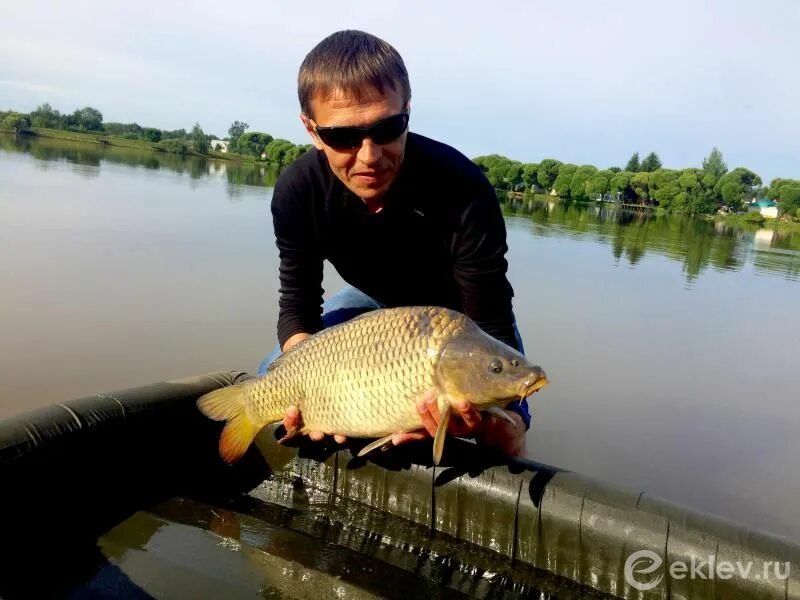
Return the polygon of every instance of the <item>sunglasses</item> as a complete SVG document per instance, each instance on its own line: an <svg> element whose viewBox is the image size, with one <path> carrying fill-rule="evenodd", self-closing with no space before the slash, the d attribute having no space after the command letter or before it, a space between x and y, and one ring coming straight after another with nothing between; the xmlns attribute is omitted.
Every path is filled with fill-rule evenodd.
<svg viewBox="0 0 800 600"><path fill-rule="evenodd" d="M349 150L359 148L365 138L369 138L376 144L387 144L394 141L402 135L407 129L409 120L409 113L401 113L382 119L367 127L341 126L320 127L315 125L315 132L324 143L332 148L340 150Z"/></svg>

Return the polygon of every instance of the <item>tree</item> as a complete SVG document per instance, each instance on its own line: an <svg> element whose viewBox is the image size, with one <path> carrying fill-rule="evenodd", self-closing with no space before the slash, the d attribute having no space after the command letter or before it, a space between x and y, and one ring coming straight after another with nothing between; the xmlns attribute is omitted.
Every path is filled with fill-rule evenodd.
<svg viewBox="0 0 800 600"><path fill-rule="evenodd" d="M612 193L620 193L624 200L632 201L635 198L635 194L630 185L631 180L635 173L628 171L622 171L614 175L609 182L609 188Z"/></svg>
<svg viewBox="0 0 800 600"><path fill-rule="evenodd" d="M800 185L786 185L781 188L781 196L779 206L783 214L795 215L800 208Z"/></svg>
<svg viewBox="0 0 800 600"><path fill-rule="evenodd" d="M715 147L714 147L707 158L703 159L702 167L703 171L712 175L718 180L728 171L727 166L723 159L722 153Z"/></svg>
<svg viewBox="0 0 800 600"><path fill-rule="evenodd" d="M173 139L167 139L160 142L156 145L156 148L165 152L175 154L183 155L187 153L188 149L186 142L181 139L171 138Z"/></svg>
<svg viewBox="0 0 800 600"><path fill-rule="evenodd" d="M505 172L504 181L508 189L512 190L516 190L524 185L523 182L523 169L522 164L516 161L511 161L507 167Z"/></svg>
<svg viewBox="0 0 800 600"><path fill-rule="evenodd" d="M142 139L144 136L144 129L136 123L127 123L109 122L103 124L104 130L108 135L118 135L133 139Z"/></svg>
<svg viewBox="0 0 800 600"><path fill-rule="evenodd" d="M283 158L283 165L287 166L293 162L303 154L313 147L313 146L309 144L307 145L296 145L291 147L285 154Z"/></svg>
<svg viewBox="0 0 800 600"><path fill-rule="evenodd" d="M196 152L203 154L207 153L209 149L209 143L206 135L201 128L199 123L196 123L192 129L191 134L192 143Z"/></svg>
<svg viewBox="0 0 800 600"><path fill-rule="evenodd" d="M526 179L526 167L528 176L535 176L535 171L531 171L530 166L535 169L536 165L523 165L521 162L512 160L500 155L494 154L486 156L480 156L473 159L473 162L479 167L493 187L504 190L519 190L529 185Z"/></svg>
<svg viewBox="0 0 800 600"><path fill-rule="evenodd" d="M533 189L537 182L537 172L540 165L533 163L528 163L523 165L522 172L522 180L525 185L528 189Z"/></svg>
<svg viewBox="0 0 800 600"><path fill-rule="evenodd" d="M256 158L260 158L266 147L273 141L273 137L269 134L257 132L248 132L242 134L237 140L235 146L235 151L241 154L252 156Z"/></svg>
<svg viewBox="0 0 800 600"><path fill-rule="evenodd" d="M681 173L678 178L678 183L683 190L689 191L695 189L699 184L699 179L697 175L693 169L684 169Z"/></svg>
<svg viewBox="0 0 800 600"><path fill-rule="evenodd" d="M560 161L553 159L545 159L540 162L537 171L537 182L545 191L549 192L554 185L556 179L559 173L559 170L562 164Z"/></svg>
<svg viewBox="0 0 800 600"><path fill-rule="evenodd" d="M558 175L553 184L553 188L558 196L564 198L569 198L572 179L578 168L578 166L573 164L564 164L559 166Z"/></svg>
<svg viewBox="0 0 800 600"><path fill-rule="evenodd" d="M160 129L145 127L142 132L142 136L145 140L156 143L162 140L162 133Z"/></svg>
<svg viewBox="0 0 800 600"><path fill-rule="evenodd" d="M16 112L10 112L3 118L3 126L14 131L17 135L29 128L30 128L31 124L30 118L24 114Z"/></svg>
<svg viewBox="0 0 800 600"><path fill-rule="evenodd" d="M266 145L264 151L266 154L266 160L276 164L283 164L287 153L294 145L286 139L274 139Z"/></svg>
<svg viewBox="0 0 800 600"><path fill-rule="evenodd" d="M249 127L249 124L237 120L233 122L233 123L228 130L231 146L235 145L239 137L242 136Z"/></svg>
<svg viewBox="0 0 800 600"><path fill-rule="evenodd" d="M32 126L46 128L58 128L62 126L62 118L60 114L57 110L53 110L49 103L44 103L30 114L31 122Z"/></svg>
<svg viewBox="0 0 800 600"><path fill-rule="evenodd" d="M607 170L605 171L599 171L593 175L590 178L586 185L586 191L590 198L597 195L602 195L609 191L610 180L614 175L613 171Z"/></svg>
<svg viewBox="0 0 800 600"><path fill-rule="evenodd" d="M780 201L782 189L786 186L791 186L800 187L800 180L796 180L781 178L774 178L772 181L768 189L766 196L773 200Z"/></svg>
<svg viewBox="0 0 800 600"><path fill-rule="evenodd" d="M663 168L651 173L650 178L650 191L651 197L657 201L660 206L669 210L684 212L688 211L689 197L682 189L679 183L680 174L676 171Z"/></svg>
<svg viewBox="0 0 800 600"><path fill-rule="evenodd" d="M662 164L659 158L655 152L650 152L641 163L640 170L646 172L653 172L661 168Z"/></svg>
<svg viewBox="0 0 800 600"><path fill-rule="evenodd" d="M627 164L624 170L630 172L635 173L639 171L641 167L639 155L638 151L632 155Z"/></svg>
<svg viewBox="0 0 800 600"><path fill-rule="evenodd" d="M633 190L636 197L641 203L646 203L650 199L649 190L651 173L642 171L633 175L630 181L630 185Z"/></svg>
<svg viewBox="0 0 800 600"><path fill-rule="evenodd" d="M587 184L592 177L597 171L596 167L585 165L577 169L574 174L570 183L570 197L576 200L587 200Z"/></svg>
<svg viewBox="0 0 800 600"><path fill-rule="evenodd" d="M720 196L723 202L733 210L739 210L744 201L754 196L754 188L761 185L762 181L758 175L748 169L739 167L729 172L719 179L714 187L715 193Z"/></svg>
<svg viewBox="0 0 800 600"><path fill-rule="evenodd" d="M715 179L713 175L707 173L701 169L693 168L687 168L679 172L677 183L686 199L685 211L694 214L702 214L711 213L715 211L720 203L718 198L713 191Z"/></svg>
<svg viewBox="0 0 800 600"><path fill-rule="evenodd" d="M103 131L103 115L99 110L89 106L87 106L81 109L77 109L72 116L72 123L74 127L84 131L94 131L96 132Z"/></svg>
<svg viewBox="0 0 800 600"><path fill-rule="evenodd" d="M190 135L186 131L186 130L182 128L180 129L171 131L163 130L162 133L162 138L166 140L167 139L189 139Z"/></svg>

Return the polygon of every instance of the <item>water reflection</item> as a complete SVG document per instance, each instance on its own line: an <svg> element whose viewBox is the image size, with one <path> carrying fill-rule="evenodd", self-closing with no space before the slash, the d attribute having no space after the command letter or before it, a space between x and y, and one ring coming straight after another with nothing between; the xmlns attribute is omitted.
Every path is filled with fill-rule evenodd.
<svg viewBox="0 0 800 600"><path fill-rule="evenodd" d="M224 178L228 181L227 192L231 199L243 195L238 186L249 186L272 187L277 179L278 167L262 163L216 160L203 157L187 156L157 152L144 149L131 148L47 138L18 137L0 134L0 151L27 153L38 159L37 168L43 171L49 170L54 162L64 162L73 165L72 172L81 177L92 179L98 176L104 163L123 165L151 170L163 169L189 176L191 182L208 178Z"/></svg>
<svg viewBox="0 0 800 600"><path fill-rule="evenodd" d="M780 275L796 281L800 272L800 233L729 224L684 216L656 215L652 211L621 208L612 204L582 204L549 200L527 196L508 198L501 194L500 199L505 215L530 218L533 235L544 237L567 237L591 240L609 246L616 263L625 262L635 268L649 252L682 263L687 284L689 288L708 267L720 271L740 271L750 263L759 274Z"/></svg>
<svg viewBox="0 0 800 600"><path fill-rule="evenodd" d="M798 303L800 270L798 234L623 210L611 205L580 205L530 199L503 200L509 231L509 275L515 290L515 312L526 346L555 382L534 405L535 423L528 435L529 457L615 482L800 540L800 465L794 458L798 421L796 350L800 342L800 324L790 318ZM1 417L67 398L216 370L252 370L275 343L278 259L269 215L270 185L277 175L264 165L208 160L50 140L19 140L0 134L0 338L11 351L0 354ZM342 285L331 268L325 274L324 289L333 293Z"/></svg>
<svg viewBox="0 0 800 600"><path fill-rule="evenodd" d="M739 271L750 265L761 275L779 275L791 280L800 279L800 233L793 231L777 231L756 226L735 225L683 216L656 215L652 211L621 208L612 204L583 204L564 202L526 195L508 198L503 191L499 197L505 215L529 218L533 235L541 237L564 237L593 240L609 247L616 264L626 263L635 269L648 254L660 255L682 264L687 287L692 287L700 275L709 268L721 271ZM246 186L272 187L277 180L278 168L264 163L213 160L201 157L189 157L138 149L51 139L0 135L0 150L28 153L35 157L38 170L47 171L55 161L72 164L72 173L87 179L97 178L104 164L119 164L151 170L163 169L187 175L193 189L204 179L223 179L227 181L226 192L231 201L242 199Z"/></svg>

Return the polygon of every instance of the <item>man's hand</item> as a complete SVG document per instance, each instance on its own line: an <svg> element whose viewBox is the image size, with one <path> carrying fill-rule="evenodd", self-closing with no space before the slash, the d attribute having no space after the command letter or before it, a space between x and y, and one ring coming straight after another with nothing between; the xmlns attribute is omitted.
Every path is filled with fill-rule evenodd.
<svg viewBox="0 0 800 600"><path fill-rule="evenodd" d="M416 440L420 440L435 436L441 416L435 394L430 391L425 393L421 400L417 404L417 410L423 423L423 428L415 431L393 434L392 443L396 445ZM453 412L448 428L448 434L459 437L471 437L476 434L482 421L482 416L469 402L463 401L453 407Z"/></svg>
<svg viewBox="0 0 800 600"><path fill-rule="evenodd" d="M521 416L517 412L505 410L506 415L512 420L513 424L506 420L489 414L484 420L484 424L477 438L478 443L498 449L507 456L513 457L524 456L526 449L526 433L525 424Z"/></svg>
<svg viewBox="0 0 800 600"><path fill-rule="evenodd" d="M448 429L449 434L458 437L475 437L480 444L496 448L508 456L520 456L525 454L525 425L520 415L511 411L505 412L513 422L490 415L482 415L470 402L462 401L454 406ZM416 406L424 427L416 431L397 433L392 436L392 444L398 445L412 441L434 437L441 417L436 397L433 392L427 392ZM282 422L288 434L285 439L296 435L303 426L302 417L297 406L289 406ZM314 441L321 441L326 437L326 433L321 431L308 432L309 438ZM348 437L338 434L333 434L334 441L343 445Z"/></svg>
<svg viewBox="0 0 800 600"><path fill-rule="evenodd" d="M283 425L288 433L284 439L289 439L298 433L303 426L302 417L297 406L291 405L287 410L283 420ZM314 441L322 441L325 437L326 433L319 431L308 432L308 437ZM346 442L346 436L337 434L332 435L337 443L342 444Z"/></svg>
<svg viewBox="0 0 800 600"><path fill-rule="evenodd" d="M304 332L298 332L289 337L284 344L282 348L282 352L286 352L299 342L311 337L312 334Z"/></svg>
<svg viewBox="0 0 800 600"><path fill-rule="evenodd" d="M508 456L520 456L525 454L525 425L520 415L511 411L505 411L514 424L493 415L482 415L469 402L463 401L453 407L453 413L448 428L448 434L460 437L475 437L480 444L496 448ZM434 392L427 392L417 406L424 428L416 431L395 434L392 438L392 443L396 445L435 436L441 416Z"/></svg>

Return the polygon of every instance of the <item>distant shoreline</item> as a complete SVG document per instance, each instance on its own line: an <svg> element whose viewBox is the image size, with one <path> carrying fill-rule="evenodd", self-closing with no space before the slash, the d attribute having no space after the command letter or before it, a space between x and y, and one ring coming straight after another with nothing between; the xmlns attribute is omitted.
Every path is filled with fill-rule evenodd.
<svg viewBox="0 0 800 600"><path fill-rule="evenodd" d="M170 154L162 148L159 148L156 143L149 142L142 140L133 140L120 136L109 135L100 133L93 133L75 132L58 129L40 128L30 128L16 135L23 137L35 137L49 139L61 139L61 140L94 144L101 147L108 146L148 151L161 154ZM257 164L254 158L236 154L230 154L211 151L205 155L189 149L181 155ZM15 135L14 130L0 127L0 133Z"/></svg>
<svg viewBox="0 0 800 600"><path fill-rule="evenodd" d="M662 216L670 213L659 206L622 204L616 202L600 201L581 201L568 198L563 199L556 195L536 193L534 194L496 189L498 194L504 194L509 198L516 200L522 200L527 199L539 202L562 202L586 205L599 204L633 210L645 210L656 216ZM800 231L800 223L790 222L778 219L766 219L760 223L747 222L744 218L744 214L716 214L707 214L685 215L690 218L697 218L708 221L720 222L745 228L758 229L771 229L779 231Z"/></svg>

